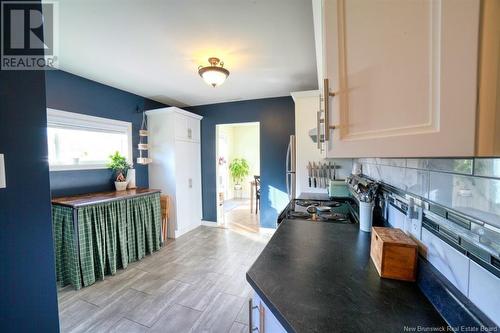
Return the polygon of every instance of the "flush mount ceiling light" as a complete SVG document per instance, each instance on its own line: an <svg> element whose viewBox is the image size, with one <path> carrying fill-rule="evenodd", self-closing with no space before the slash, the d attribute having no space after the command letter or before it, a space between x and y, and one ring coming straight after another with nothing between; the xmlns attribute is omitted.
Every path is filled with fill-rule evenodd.
<svg viewBox="0 0 500 333"><path fill-rule="evenodd" d="M221 59L214 57L207 59L211 66L206 66L204 67L199 65L198 70L199 75L203 78L205 82L213 87L216 87L224 83L224 82L229 75L229 71L223 67L224 63L219 60Z"/></svg>

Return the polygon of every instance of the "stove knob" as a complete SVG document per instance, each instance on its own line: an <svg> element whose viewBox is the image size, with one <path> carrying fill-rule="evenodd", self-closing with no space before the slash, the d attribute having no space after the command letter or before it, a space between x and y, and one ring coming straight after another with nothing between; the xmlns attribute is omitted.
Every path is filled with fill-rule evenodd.
<svg viewBox="0 0 500 333"><path fill-rule="evenodd" d="M317 207L312 205L307 207L307 212L311 214L316 214L317 212Z"/></svg>

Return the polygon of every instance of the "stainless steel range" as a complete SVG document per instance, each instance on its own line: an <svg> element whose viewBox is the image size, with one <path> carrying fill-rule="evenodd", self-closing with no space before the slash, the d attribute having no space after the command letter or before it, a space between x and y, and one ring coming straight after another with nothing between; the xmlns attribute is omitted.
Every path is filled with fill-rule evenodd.
<svg viewBox="0 0 500 333"><path fill-rule="evenodd" d="M342 198L344 199L326 200L328 201L318 200L313 200L297 199L293 200L281 215L278 220L278 224L285 219L299 219L319 222L336 223L345 223L343 224L357 223L357 217L354 213L355 209L353 206L354 202L348 199Z"/></svg>

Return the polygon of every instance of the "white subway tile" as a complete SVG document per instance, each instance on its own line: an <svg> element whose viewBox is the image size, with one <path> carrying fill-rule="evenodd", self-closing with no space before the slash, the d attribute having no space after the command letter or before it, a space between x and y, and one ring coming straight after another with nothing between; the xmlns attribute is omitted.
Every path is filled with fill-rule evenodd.
<svg viewBox="0 0 500 333"><path fill-rule="evenodd" d="M422 229L422 242L426 248L424 252L427 260L456 287L465 295L467 296L468 292L469 276L469 258L462 254L430 232L426 229Z"/></svg>
<svg viewBox="0 0 500 333"><path fill-rule="evenodd" d="M405 225L406 215L404 214L396 208L391 205L389 205L388 214L388 221L392 227L397 228L404 230L405 230Z"/></svg>
<svg viewBox="0 0 500 333"><path fill-rule="evenodd" d="M483 268L471 260L470 267L469 296L470 300L483 312L498 325L500 325L500 279Z"/></svg>
<svg viewBox="0 0 500 333"><path fill-rule="evenodd" d="M430 185L428 197L431 200L491 224L500 228L500 180L435 172L430 172Z"/></svg>

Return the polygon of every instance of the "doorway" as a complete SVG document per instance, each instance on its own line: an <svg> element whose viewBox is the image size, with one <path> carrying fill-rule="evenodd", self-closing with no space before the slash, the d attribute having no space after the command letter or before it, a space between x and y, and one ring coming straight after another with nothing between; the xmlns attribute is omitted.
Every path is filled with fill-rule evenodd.
<svg viewBox="0 0 500 333"><path fill-rule="evenodd" d="M216 126L216 155L217 221L218 226L250 232L259 232L260 228L259 216L260 210L260 122L248 122L244 123L222 124Z"/></svg>

